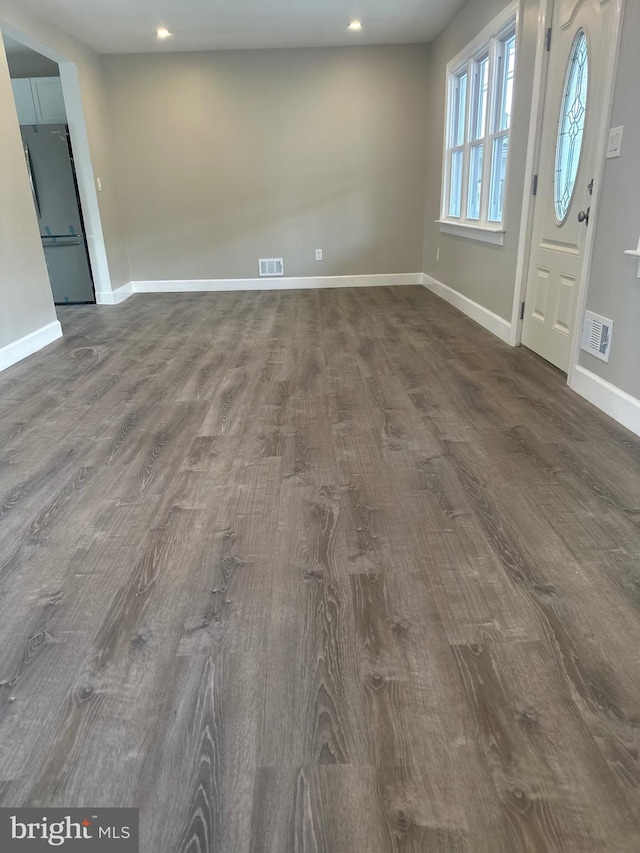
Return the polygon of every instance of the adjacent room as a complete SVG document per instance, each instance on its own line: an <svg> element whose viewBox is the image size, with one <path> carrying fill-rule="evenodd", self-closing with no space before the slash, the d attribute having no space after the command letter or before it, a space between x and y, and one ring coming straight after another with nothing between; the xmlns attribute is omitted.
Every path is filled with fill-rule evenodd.
<svg viewBox="0 0 640 853"><path fill-rule="evenodd" d="M638 853L640 838L640 222L639 5L627 0L378 0L350 3L237 0L0 0L0 850L60 847L168 853Z"/></svg>

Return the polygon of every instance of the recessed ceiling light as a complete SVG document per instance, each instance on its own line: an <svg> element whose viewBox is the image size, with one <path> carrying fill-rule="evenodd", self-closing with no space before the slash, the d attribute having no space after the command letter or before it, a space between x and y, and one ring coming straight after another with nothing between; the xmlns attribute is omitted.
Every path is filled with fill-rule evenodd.
<svg viewBox="0 0 640 853"><path fill-rule="evenodd" d="M348 29L352 31L358 31L362 30L362 25L361 21L357 20L354 20L349 24Z"/></svg>
<svg viewBox="0 0 640 853"><path fill-rule="evenodd" d="M162 27L157 30L157 38L159 39L163 39L167 38L171 36L171 34L166 28Z"/></svg>

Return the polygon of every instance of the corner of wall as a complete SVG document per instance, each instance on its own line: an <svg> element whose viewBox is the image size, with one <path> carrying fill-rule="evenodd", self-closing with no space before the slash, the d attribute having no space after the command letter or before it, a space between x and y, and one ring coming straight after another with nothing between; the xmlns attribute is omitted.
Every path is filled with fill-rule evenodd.
<svg viewBox="0 0 640 853"><path fill-rule="evenodd" d="M457 291L427 274L423 273L422 284L429 290L453 306L474 321L509 345L513 346L512 337L512 325L508 321Z"/></svg>
<svg viewBox="0 0 640 853"><path fill-rule="evenodd" d="M0 349L0 371L7 368L38 351L63 336L60 322L56 320L40 328L5 346Z"/></svg>
<svg viewBox="0 0 640 853"><path fill-rule="evenodd" d="M580 365L576 365L571 374L568 384L573 390L630 431L640 436L640 401L631 395Z"/></svg>

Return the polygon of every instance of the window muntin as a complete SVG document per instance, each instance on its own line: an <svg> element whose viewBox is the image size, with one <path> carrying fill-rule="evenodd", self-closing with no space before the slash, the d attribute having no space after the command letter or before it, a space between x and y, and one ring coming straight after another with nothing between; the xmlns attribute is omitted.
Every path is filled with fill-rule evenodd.
<svg viewBox="0 0 640 853"><path fill-rule="evenodd" d="M467 97L467 74L464 73L455 78L454 89L454 128L452 145L459 146L464 144L465 136L466 103Z"/></svg>
<svg viewBox="0 0 640 853"><path fill-rule="evenodd" d="M516 43L515 20L509 26L450 69L448 87L448 127L442 219L447 221L495 228L504 222L505 194L514 85L516 69Z"/></svg>
<svg viewBox="0 0 640 853"><path fill-rule="evenodd" d="M474 76L474 88L472 108L473 108L473 128L472 139L476 140L484 138L486 130L488 99L489 79L489 56L487 55L475 63Z"/></svg>
<svg viewBox="0 0 640 853"><path fill-rule="evenodd" d="M516 39L514 34L504 42L503 54L499 58L499 84L500 88L499 97L499 109L497 113L497 130L509 130L511 122L511 115L513 100L513 94L515 71Z"/></svg>
<svg viewBox="0 0 640 853"><path fill-rule="evenodd" d="M488 221L499 223L503 221L504 217L504 202L509 140L507 136L503 136L495 139L493 146L493 156L494 160L492 166L489 204Z"/></svg>
<svg viewBox="0 0 640 853"><path fill-rule="evenodd" d="M471 147L469 177L467 216L469 220L479 220L481 213L483 174L484 144L480 143Z"/></svg>
<svg viewBox="0 0 640 853"><path fill-rule="evenodd" d="M448 216L455 218L460 218L462 211L463 169L464 165L464 148L466 136L467 95L468 73L464 71L453 78L451 90L451 117L450 144L451 155L450 160L450 176L448 210Z"/></svg>
<svg viewBox="0 0 640 853"><path fill-rule="evenodd" d="M581 29L576 36L569 59L562 102L556 149L556 163L554 183L555 211L558 224L562 224L566 220L573 197L581 155L586 116L589 73L588 44L585 33Z"/></svg>
<svg viewBox="0 0 640 853"><path fill-rule="evenodd" d="M451 185L449 207L449 215L452 217L460 217L461 213L462 183L462 177L464 154L462 150L453 152L452 156L450 181Z"/></svg>

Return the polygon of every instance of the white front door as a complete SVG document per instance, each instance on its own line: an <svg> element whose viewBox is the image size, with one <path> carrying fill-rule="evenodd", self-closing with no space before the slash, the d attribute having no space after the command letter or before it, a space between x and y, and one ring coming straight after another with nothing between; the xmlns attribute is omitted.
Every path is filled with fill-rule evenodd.
<svg viewBox="0 0 640 853"><path fill-rule="evenodd" d="M596 162L597 138L604 102L605 70L608 41L613 31L614 5L610 0L556 0L554 5L546 93L543 112L536 199L534 208L532 238L522 334L522 343L562 370L568 372L575 327L578 290L582 272Z"/></svg>

